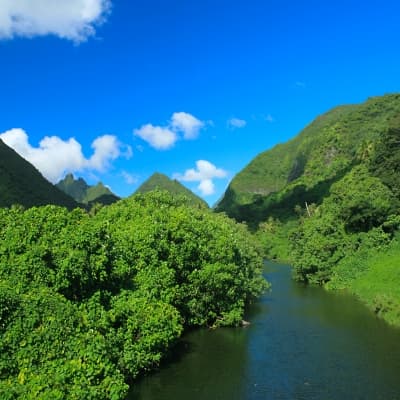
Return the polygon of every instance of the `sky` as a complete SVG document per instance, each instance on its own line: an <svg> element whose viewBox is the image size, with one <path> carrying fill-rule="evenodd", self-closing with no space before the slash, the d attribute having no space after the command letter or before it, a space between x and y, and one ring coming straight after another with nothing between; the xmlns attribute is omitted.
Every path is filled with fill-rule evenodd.
<svg viewBox="0 0 400 400"><path fill-rule="evenodd" d="M178 180L212 205L221 198L231 179L258 154L294 137L317 116L338 105L363 102L369 97L400 91L400 1L340 0L328 2L321 0L39 0L0 0L0 138L38 168L47 179L55 183L69 173L82 177L91 185L101 181L120 197L129 196L156 171Z"/></svg>

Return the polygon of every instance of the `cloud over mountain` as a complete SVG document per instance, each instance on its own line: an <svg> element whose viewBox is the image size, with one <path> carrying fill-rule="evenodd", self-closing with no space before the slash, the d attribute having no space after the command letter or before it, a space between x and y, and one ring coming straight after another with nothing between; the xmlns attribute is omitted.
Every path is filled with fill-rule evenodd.
<svg viewBox="0 0 400 400"><path fill-rule="evenodd" d="M213 179L218 178L224 178L227 176L227 172L221 168L217 168L214 164L206 160L197 160L196 163L196 169L191 168L191 169L186 170L184 174L176 173L174 174L173 178L181 181L190 182L199 182L198 188L202 195L206 196L214 194L215 190Z"/></svg>
<svg viewBox="0 0 400 400"><path fill-rule="evenodd" d="M81 144L73 138L64 140L56 136L44 137L40 142L38 147L33 147L29 142L29 137L23 129L15 128L0 134L0 138L20 155L32 164L50 181L54 183L61 179L68 172L86 171L99 172L105 172L110 166L112 161L120 157L124 157L128 158L131 154L130 148L121 144L115 136L111 135L104 135L95 139L92 143L93 154L87 159L83 154Z"/></svg>

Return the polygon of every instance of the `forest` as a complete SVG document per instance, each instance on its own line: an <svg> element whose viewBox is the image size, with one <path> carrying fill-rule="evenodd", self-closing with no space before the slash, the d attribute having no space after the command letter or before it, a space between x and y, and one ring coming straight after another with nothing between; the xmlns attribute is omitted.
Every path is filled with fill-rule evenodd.
<svg viewBox="0 0 400 400"><path fill-rule="evenodd" d="M167 192L155 191L145 194L139 194L109 206L95 207L89 212L79 208L69 211L65 208L52 205L24 209L21 205L0 209L0 382L0 398L5 399L123 399L137 376L158 366L186 330L201 327L239 326L242 322L245 306L269 287L262 275L262 260L259 247L244 225L237 223L223 215L213 213L206 207L190 205L184 197L174 197Z"/></svg>
<svg viewBox="0 0 400 400"><path fill-rule="evenodd" d="M312 210L312 214L301 217L299 226L289 234L289 245L296 279L312 283L323 284L329 289L347 289L358 296L377 313L393 324L400 325L400 292L399 287L400 231L400 122L398 118L382 136L364 162L356 166L340 180L331 186L329 195L323 201L321 205Z"/></svg>
<svg viewBox="0 0 400 400"><path fill-rule="evenodd" d="M368 99L364 104L338 107L317 118L295 138L257 156L232 182L218 208L239 220L245 220L261 243L267 258L287 261L292 265L294 279L310 284L322 285L329 290L344 290L356 295L378 315L393 325L400 326L400 263L400 95L395 94Z"/></svg>
<svg viewBox="0 0 400 400"><path fill-rule="evenodd" d="M0 398L5 399L124 399L136 378L159 367L161 362L174 352L174 347L185 332L202 327L242 326L246 306L268 289L270 284L263 278L263 258L286 261L293 266L293 278L310 285L321 285L328 290L345 290L359 297L371 310L391 324L400 326L400 94L368 99L364 104L338 107L319 117L293 139L259 155L233 179L221 201L213 209L177 182L157 172L132 196L109 205L95 204L84 207L46 181L32 166L1 142L0 182L5 193L0 213ZM77 185L87 191L89 186L71 176L69 189ZM25 201L16 201L26 190L21 183L31 184Z"/></svg>

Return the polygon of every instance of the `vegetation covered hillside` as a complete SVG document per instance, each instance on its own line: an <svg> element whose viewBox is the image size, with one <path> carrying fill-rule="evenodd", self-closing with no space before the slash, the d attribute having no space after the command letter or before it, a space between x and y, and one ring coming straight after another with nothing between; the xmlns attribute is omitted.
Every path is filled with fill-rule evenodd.
<svg viewBox="0 0 400 400"><path fill-rule="evenodd" d="M310 216L302 216L299 225L292 233L290 239L293 263L297 279L304 281L325 284L329 289L345 288L360 296L375 311L392 323L400 325L400 239L400 115L391 120L388 127L374 144L366 157L339 180L332 185L329 193L313 211Z"/></svg>
<svg viewBox="0 0 400 400"><path fill-rule="evenodd" d="M193 204L200 205L208 207L207 203L202 199L196 195L176 180L173 180L167 177L166 175L156 172L137 189L135 193L146 193L155 190L166 190L174 196L184 196Z"/></svg>
<svg viewBox="0 0 400 400"><path fill-rule="evenodd" d="M334 182L338 181L356 165L365 162L374 150L381 137L387 130L392 119L400 113L400 94L369 98L364 104L338 107L319 117L303 130L298 136L286 143L278 145L272 149L260 154L232 180L223 198L217 206L217 211L223 211L240 221L245 221L254 227L269 217L278 218L282 221L296 217L295 206L305 207L305 203L320 204Z"/></svg>
<svg viewBox="0 0 400 400"><path fill-rule="evenodd" d="M119 200L120 198L114 194L105 186L100 182L97 185L93 186L88 185L83 178L75 179L72 174L67 174L64 179L57 183L56 186L61 190L73 198L78 202L83 204L88 205L96 203L100 203L106 205L111 204Z"/></svg>
<svg viewBox="0 0 400 400"><path fill-rule="evenodd" d="M365 104L339 107L319 117L290 142L278 146L260 155L234 179L218 208L240 220L245 220L252 226L261 242L267 257L287 260L293 263L295 279L313 284L320 284L330 289L346 289L357 295L376 312L392 323L400 326L400 186L400 94L370 98Z"/></svg>
<svg viewBox="0 0 400 400"><path fill-rule="evenodd" d="M20 156L0 139L0 207L8 207L14 204L18 204L27 207L51 204L64 206L70 209L77 207L78 205L72 198L61 191L46 180L34 166Z"/></svg>
<svg viewBox="0 0 400 400"><path fill-rule="evenodd" d="M268 287L262 276L262 260L251 236L244 227L221 215L213 214L209 209L190 206L184 198L173 197L167 192L158 191L120 201L90 214L79 208L69 212L64 208L54 206L34 207L25 211L18 207L0 210L0 399L125 399L128 387L139 374L158 366L163 356L169 351L185 329L204 326L240 325L245 305Z"/></svg>

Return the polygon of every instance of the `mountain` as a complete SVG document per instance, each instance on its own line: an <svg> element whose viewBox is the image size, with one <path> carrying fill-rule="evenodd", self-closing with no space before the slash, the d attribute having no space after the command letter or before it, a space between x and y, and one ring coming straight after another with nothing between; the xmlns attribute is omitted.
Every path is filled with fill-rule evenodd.
<svg viewBox="0 0 400 400"><path fill-rule="evenodd" d="M59 181L56 185L58 188L73 198L78 202L83 204L88 205L96 203L100 203L106 205L111 204L119 200L120 198L114 194L105 186L100 182L96 186L91 186L86 183L84 179L81 178L75 179L72 174L67 174L63 180Z"/></svg>
<svg viewBox="0 0 400 400"><path fill-rule="evenodd" d="M331 185L352 169L354 165L364 162L373 152L383 133L387 131L391 121L400 113L400 94L393 94L380 97L374 97L359 105L339 106L317 118L293 139L260 154L233 179L222 199L216 207L216 211L223 211L240 221L245 221L254 227L271 215L285 221L296 216L295 207L313 203L319 204L328 193Z"/></svg>
<svg viewBox="0 0 400 400"><path fill-rule="evenodd" d="M167 177L166 175L156 172L137 189L135 193L144 193L158 189L167 191L174 195L182 195L188 198L191 203L195 205L200 205L208 207L207 203L202 199L196 195L176 180L173 180Z"/></svg>
<svg viewBox="0 0 400 400"><path fill-rule="evenodd" d="M25 207L37 206L41 205L52 204L64 206L70 209L77 207L78 205L72 198L61 191L46 180L34 166L20 156L0 139L0 207L7 207L15 204L19 204Z"/></svg>
<svg viewBox="0 0 400 400"><path fill-rule="evenodd" d="M400 327L400 93L367 99L363 104L338 107L317 118L293 139L260 154L234 178L216 209L247 223L260 241L266 257L288 261L293 267L293 277L302 282L322 285L329 290L345 290L361 299L372 311L392 324Z"/></svg>

